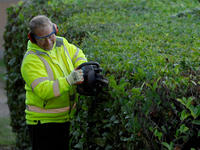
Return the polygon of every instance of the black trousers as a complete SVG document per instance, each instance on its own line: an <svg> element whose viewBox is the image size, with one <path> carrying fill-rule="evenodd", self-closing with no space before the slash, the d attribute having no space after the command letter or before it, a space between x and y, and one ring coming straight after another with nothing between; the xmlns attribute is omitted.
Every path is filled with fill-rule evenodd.
<svg viewBox="0 0 200 150"><path fill-rule="evenodd" d="M69 129L70 123L52 123L40 124L40 123L36 125L28 125L29 132L32 145L32 150L68 150L69 148Z"/></svg>

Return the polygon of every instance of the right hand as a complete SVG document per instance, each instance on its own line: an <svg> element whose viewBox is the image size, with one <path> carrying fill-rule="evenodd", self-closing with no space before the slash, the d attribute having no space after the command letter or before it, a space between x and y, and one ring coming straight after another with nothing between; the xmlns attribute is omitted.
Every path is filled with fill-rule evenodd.
<svg viewBox="0 0 200 150"><path fill-rule="evenodd" d="M81 84L84 80L83 74L83 70L81 69L77 69L79 70L74 70L69 74L71 75L68 75L66 79L70 85L79 84Z"/></svg>

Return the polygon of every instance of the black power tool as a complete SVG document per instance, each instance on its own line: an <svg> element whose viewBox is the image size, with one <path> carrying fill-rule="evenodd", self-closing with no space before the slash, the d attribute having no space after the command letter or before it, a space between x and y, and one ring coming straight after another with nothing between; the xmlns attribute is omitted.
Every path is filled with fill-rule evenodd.
<svg viewBox="0 0 200 150"><path fill-rule="evenodd" d="M78 93L82 95L93 96L99 93L102 89L104 87L108 85L108 80L105 78L104 78L102 74L101 75L102 69L100 67L99 63L95 62L87 62L82 64L76 69L81 69L83 70L84 78L84 82L81 84L77 85L77 89Z"/></svg>

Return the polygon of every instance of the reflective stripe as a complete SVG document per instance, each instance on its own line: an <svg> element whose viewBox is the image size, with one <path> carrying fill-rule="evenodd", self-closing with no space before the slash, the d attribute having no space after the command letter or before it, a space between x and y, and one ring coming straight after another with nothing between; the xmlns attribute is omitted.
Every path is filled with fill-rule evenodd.
<svg viewBox="0 0 200 150"><path fill-rule="evenodd" d="M39 51L36 52L36 53L32 51L28 51L25 55L23 59L28 55L31 54L37 55L41 60L44 64L47 71L48 76L50 80L54 80L54 78L52 70L47 61L41 56L39 55L42 54L46 54L43 52L39 53Z"/></svg>
<svg viewBox="0 0 200 150"><path fill-rule="evenodd" d="M70 110L70 107L67 107L55 109L44 109L39 107L33 106L27 106L27 110L30 111L41 113L57 113L66 112Z"/></svg>
<svg viewBox="0 0 200 150"><path fill-rule="evenodd" d="M47 53L36 50L36 54L38 55L42 55L41 54L49 56Z"/></svg>
<svg viewBox="0 0 200 150"><path fill-rule="evenodd" d="M33 54L37 55L44 64L48 75L48 77L41 77L34 80L31 84L32 90L34 90L34 89L39 83L44 81L47 80L54 80L53 70L52 72L52 70L48 62L41 56L39 55L42 54L47 54L43 52L40 53L39 51L36 51L36 53L32 51L29 51L25 56L25 57L29 54ZM60 96L59 85L58 80L54 81L53 86L54 95L57 97Z"/></svg>
<svg viewBox="0 0 200 150"><path fill-rule="evenodd" d="M27 104L26 109L29 111L40 113L59 113L66 112L70 110L70 107L66 107L54 109L44 109L36 106L32 106L28 105ZM73 110L76 106L76 102L73 106Z"/></svg>
<svg viewBox="0 0 200 150"><path fill-rule="evenodd" d="M43 62L45 66L50 80L54 80L54 77L53 72L47 61L41 56L39 55L37 55Z"/></svg>
<svg viewBox="0 0 200 150"><path fill-rule="evenodd" d="M31 86L33 91L35 87L41 82L46 81L44 80L49 80L49 78L47 77L42 77L35 79L31 84Z"/></svg>
<svg viewBox="0 0 200 150"><path fill-rule="evenodd" d="M57 79L55 82L54 80L53 87L54 94L56 97L60 96L59 85L59 83Z"/></svg>
<svg viewBox="0 0 200 150"><path fill-rule="evenodd" d="M76 59L75 63L79 61L80 60L88 61L84 58L80 57Z"/></svg>
<svg viewBox="0 0 200 150"><path fill-rule="evenodd" d="M32 89L33 91L35 87L41 82L46 81L44 80L49 80L49 78L47 77L40 77L42 78L38 78L33 81L31 85ZM55 80L53 84L53 88L54 94L56 97L60 96L59 85L59 84L58 80Z"/></svg>
<svg viewBox="0 0 200 150"><path fill-rule="evenodd" d="M71 58L67 49L65 45L63 44L65 52L67 53L68 57L71 61L72 62Z"/></svg>
<svg viewBox="0 0 200 150"><path fill-rule="evenodd" d="M25 59L26 56L30 54L35 54L35 55L37 54L32 51L28 51L24 56L23 60L24 59Z"/></svg>
<svg viewBox="0 0 200 150"><path fill-rule="evenodd" d="M74 60L78 55L79 53L79 48L77 46L77 50L72 60L73 62Z"/></svg>

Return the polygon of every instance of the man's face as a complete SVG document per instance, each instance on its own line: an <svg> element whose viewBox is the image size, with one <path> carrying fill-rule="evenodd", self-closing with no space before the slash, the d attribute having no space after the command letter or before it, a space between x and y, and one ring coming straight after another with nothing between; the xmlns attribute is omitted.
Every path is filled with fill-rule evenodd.
<svg viewBox="0 0 200 150"><path fill-rule="evenodd" d="M36 43L39 47L45 50L47 50L47 51L52 49L54 44L56 40L56 37L54 33L52 32L54 32L53 27L52 25L48 25L48 26L40 28L38 28L35 30L35 34L36 38L35 36Z"/></svg>

